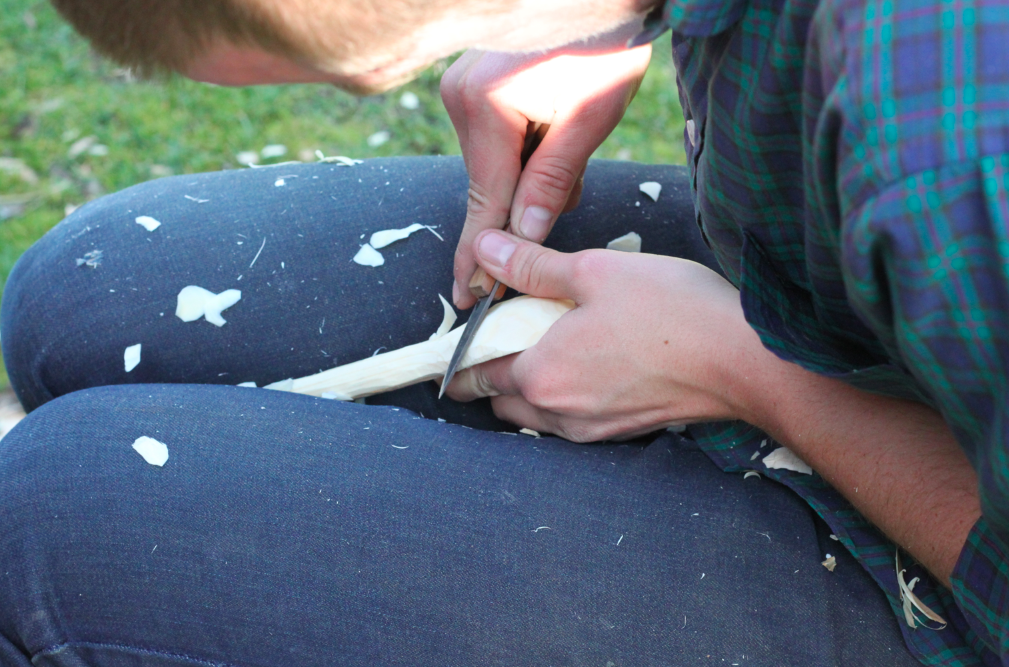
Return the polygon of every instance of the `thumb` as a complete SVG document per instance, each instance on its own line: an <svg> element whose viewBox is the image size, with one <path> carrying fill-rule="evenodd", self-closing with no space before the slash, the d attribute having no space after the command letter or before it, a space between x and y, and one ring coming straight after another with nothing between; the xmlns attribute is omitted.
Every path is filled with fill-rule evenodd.
<svg viewBox="0 0 1009 667"><path fill-rule="evenodd" d="M580 303L578 289L573 280L575 256L552 250L501 231L484 231L475 239L475 246L478 263L494 278L522 293L545 298L572 299Z"/></svg>

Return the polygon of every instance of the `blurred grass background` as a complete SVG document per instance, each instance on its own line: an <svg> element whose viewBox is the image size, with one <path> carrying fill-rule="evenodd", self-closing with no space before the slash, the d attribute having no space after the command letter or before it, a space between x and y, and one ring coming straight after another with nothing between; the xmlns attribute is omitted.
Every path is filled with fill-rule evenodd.
<svg viewBox="0 0 1009 667"><path fill-rule="evenodd" d="M412 83L383 95L359 99L325 85L298 85L230 89L199 84L177 78L160 82L136 81L128 72L96 56L47 3L34 0L0 0L0 293L15 261L31 244L76 207L103 194L166 175L238 168L251 157L261 164L292 159L315 161L314 151L357 158L398 155L459 154L455 134L438 96L438 81L447 63L439 63ZM596 153L597 157L655 163L684 163L681 116L667 40L659 40L649 73L622 123ZM263 148L284 146L284 154L264 159ZM0 390L7 385L7 376L0 362Z"/></svg>

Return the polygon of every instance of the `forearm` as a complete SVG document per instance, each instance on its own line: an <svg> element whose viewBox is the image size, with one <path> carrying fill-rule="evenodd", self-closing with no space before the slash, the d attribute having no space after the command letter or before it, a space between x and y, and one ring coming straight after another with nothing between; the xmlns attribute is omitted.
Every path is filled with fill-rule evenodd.
<svg viewBox="0 0 1009 667"><path fill-rule="evenodd" d="M794 451L853 504L869 520L910 553L949 588L950 577L969 532L980 515L976 474L939 413L921 404L864 392L838 380L820 376L777 358L762 348L752 353L751 360L759 366L747 369L745 418Z"/></svg>

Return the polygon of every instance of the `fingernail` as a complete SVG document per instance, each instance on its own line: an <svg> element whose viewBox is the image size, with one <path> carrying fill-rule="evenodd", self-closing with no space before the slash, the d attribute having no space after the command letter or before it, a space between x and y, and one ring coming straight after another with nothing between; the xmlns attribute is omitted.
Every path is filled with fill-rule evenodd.
<svg viewBox="0 0 1009 667"><path fill-rule="evenodd" d="M452 289L452 297L453 301L457 306L459 302L460 292L458 283L454 281Z"/></svg>
<svg viewBox="0 0 1009 667"><path fill-rule="evenodd" d="M519 223L519 231L525 238L536 242L542 242L546 237L549 231L549 226L552 216L548 210L542 207L536 206L529 206L525 210Z"/></svg>
<svg viewBox="0 0 1009 667"><path fill-rule="evenodd" d="M484 235L479 244L479 251L482 258L487 261L499 267L503 267L514 252L517 246L516 243L507 236L498 232L492 232Z"/></svg>

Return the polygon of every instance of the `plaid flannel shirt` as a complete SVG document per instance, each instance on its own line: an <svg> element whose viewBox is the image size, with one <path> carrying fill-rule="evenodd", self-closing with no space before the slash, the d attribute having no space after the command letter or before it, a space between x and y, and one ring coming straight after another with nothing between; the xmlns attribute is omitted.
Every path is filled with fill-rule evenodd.
<svg viewBox="0 0 1009 667"><path fill-rule="evenodd" d="M651 15L638 44L671 27L681 101L687 123L685 141L695 192L697 221L730 280L739 288L746 318L769 350L814 372L841 379L866 390L922 401L941 411L978 473L983 515L970 534L954 572L952 593L938 584L919 565L908 569L922 579L914 593L950 622L942 631L905 624L894 567L894 545L819 477L781 470L761 471L802 495L887 593L913 654L929 665L1009 665L1009 194L1009 5L1003 0L669 0ZM752 469L751 456L767 436L742 422L694 425L690 432L725 471Z"/></svg>

